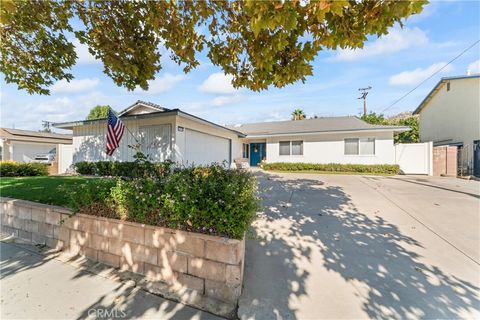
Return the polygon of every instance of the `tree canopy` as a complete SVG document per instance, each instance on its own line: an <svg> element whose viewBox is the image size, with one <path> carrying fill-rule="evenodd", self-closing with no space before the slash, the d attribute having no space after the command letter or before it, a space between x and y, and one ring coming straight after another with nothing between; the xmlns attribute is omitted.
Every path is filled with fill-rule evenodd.
<svg viewBox="0 0 480 320"><path fill-rule="evenodd" d="M306 118L306 116L303 110L299 108L296 108L291 114L292 120L302 120Z"/></svg>
<svg viewBox="0 0 480 320"><path fill-rule="evenodd" d="M323 0L248 1L166 1L128 0L82 1L63 0L53 1L29 0L23 1L3 0L0 11L1 51L0 70L4 73L6 82L13 83L30 93L49 94L48 87L58 80L71 80L73 76L70 70L78 59L73 42L75 37L83 44L87 45L89 52L103 63L105 73L119 86L132 90L138 87L148 90L148 81L154 79L157 72L162 68L160 46L165 47L173 60L184 67L183 71L188 72L199 65L197 56L200 52L205 53L212 63L233 77L232 84L236 87L245 87L256 91L266 89L270 86L281 87L297 81L305 81L306 77L313 74L312 62L320 50L344 48L361 48L369 35L378 36L387 34L390 27L413 14L419 14L427 1L422 0L412 1L395 0L389 1Z"/></svg>
<svg viewBox="0 0 480 320"><path fill-rule="evenodd" d="M97 105L91 109L86 119L86 120L105 119L108 117L108 111L112 108L108 105Z"/></svg>
<svg viewBox="0 0 480 320"><path fill-rule="evenodd" d="M418 116L407 113L400 114L389 118L385 118L384 114L377 114L374 112L370 112L370 113L362 115L361 119L368 123L373 124L388 125L407 126L411 128L411 130L403 132L398 132L394 133L394 143L413 143L420 142L419 129L419 123Z"/></svg>

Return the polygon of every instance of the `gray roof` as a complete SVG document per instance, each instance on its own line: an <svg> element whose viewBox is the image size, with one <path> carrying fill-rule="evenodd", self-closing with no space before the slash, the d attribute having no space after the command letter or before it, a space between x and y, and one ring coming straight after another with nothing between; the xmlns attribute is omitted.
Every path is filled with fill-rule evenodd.
<svg viewBox="0 0 480 320"><path fill-rule="evenodd" d="M421 111L430 100L438 91L440 89L441 85L450 81L456 80L469 79L473 79L480 78L480 73L475 74L462 76L444 77L440 79L440 80L422 101L412 114L416 115L414 114L419 114Z"/></svg>
<svg viewBox="0 0 480 320"><path fill-rule="evenodd" d="M4 128L0 128L2 129L6 132L13 136L19 136L38 137L54 139L72 139L72 135L70 134L51 133L45 132L18 129Z"/></svg>
<svg viewBox="0 0 480 320"><path fill-rule="evenodd" d="M341 117L322 117L310 119L269 122L253 123L237 125L228 125L225 127L239 131L249 136L261 136L309 133L338 132L348 131L381 130L402 131L406 131L410 129L409 127L392 126L384 125L374 125L366 123L356 116L345 116Z"/></svg>
<svg viewBox="0 0 480 320"><path fill-rule="evenodd" d="M135 103L124 109L118 113L119 117L123 115L132 109L139 105L141 105L149 107L158 111L170 111L170 109L166 108L154 103L140 100L137 100Z"/></svg>

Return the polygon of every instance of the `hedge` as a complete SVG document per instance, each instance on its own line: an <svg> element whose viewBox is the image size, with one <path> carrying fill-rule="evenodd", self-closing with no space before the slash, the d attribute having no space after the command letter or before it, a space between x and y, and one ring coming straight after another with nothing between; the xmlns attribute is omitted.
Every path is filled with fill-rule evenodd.
<svg viewBox="0 0 480 320"><path fill-rule="evenodd" d="M38 163L21 163L13 161L0 161L0 176L7 177L33 176L48 176L48 167L46 164Z"/></svg>
<svg viewBox="0 0 480 320"><path fill-rule="evenodd" d="M75 190L65 190L70 199L69 206L75 210L87 214L104 216L148 224L240 239L243 237L258 208L257 185L255 177L249 172L238 170L229 170L220 165L214 165L203 167L177 167L170 162L157 164L141 161L119 163L76 163L77 171L100 174L117 175L119 177L99 179L94 182L85 183ZM127 174L126 167L139 174Z"/></svg>
<svg viewBox="0 0 480 320"><path fill-rule="evenodd" d="M349 164L330 163L326 164L310 163L290 163L279 162L275 163L269 163L263 165L263 169L267 170L280 171L308 171L331 172L355 173L378 174L397 174L401 171L399 165L380 164L378 165Z"/></svg>
<svg viewBox="0 0 480 320"><path fill-rule="evenodd" d="M85 175L105 176L116 177L128 177L133 178L148 175L155 175L160 176L170 169L173 164L171 161L167 161L160 163L156 163L137 161L128 162L112 161L102 161L92 162L82 161L74 164L75 169L78 174Z"/></svg>

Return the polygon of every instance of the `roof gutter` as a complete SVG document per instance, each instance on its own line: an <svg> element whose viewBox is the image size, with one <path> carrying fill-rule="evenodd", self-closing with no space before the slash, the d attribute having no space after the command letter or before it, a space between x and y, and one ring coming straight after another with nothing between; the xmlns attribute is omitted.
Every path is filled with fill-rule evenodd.
<svg viewBox="0 0 480 320"><path fill-rule="evenodd" d="M247 134L245 138L260 138L284 136L297 136L308 135L331 134L345 133L366 132L403 132L412 130L410 127L396 127L394 128L388 128L370 129L372 128L364 129L340 130L323 131L303 132L282 133L270 134Z"/></svg>

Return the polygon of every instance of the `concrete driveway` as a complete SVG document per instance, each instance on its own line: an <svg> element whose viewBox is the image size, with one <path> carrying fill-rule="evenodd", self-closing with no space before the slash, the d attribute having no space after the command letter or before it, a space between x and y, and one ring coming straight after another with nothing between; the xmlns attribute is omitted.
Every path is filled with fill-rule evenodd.
<svg viewBox="0 0 480 320"><path fill-rule="evenodd" d="M455 179L412 176L380 177L343 175L289 174L270 174L258 172L263 197L264 211L254 223L254 235L248 240L244 289L238 312L240 319L361 319L366 318L429 319L480 318L480 195L478 182Z"/></svg>

